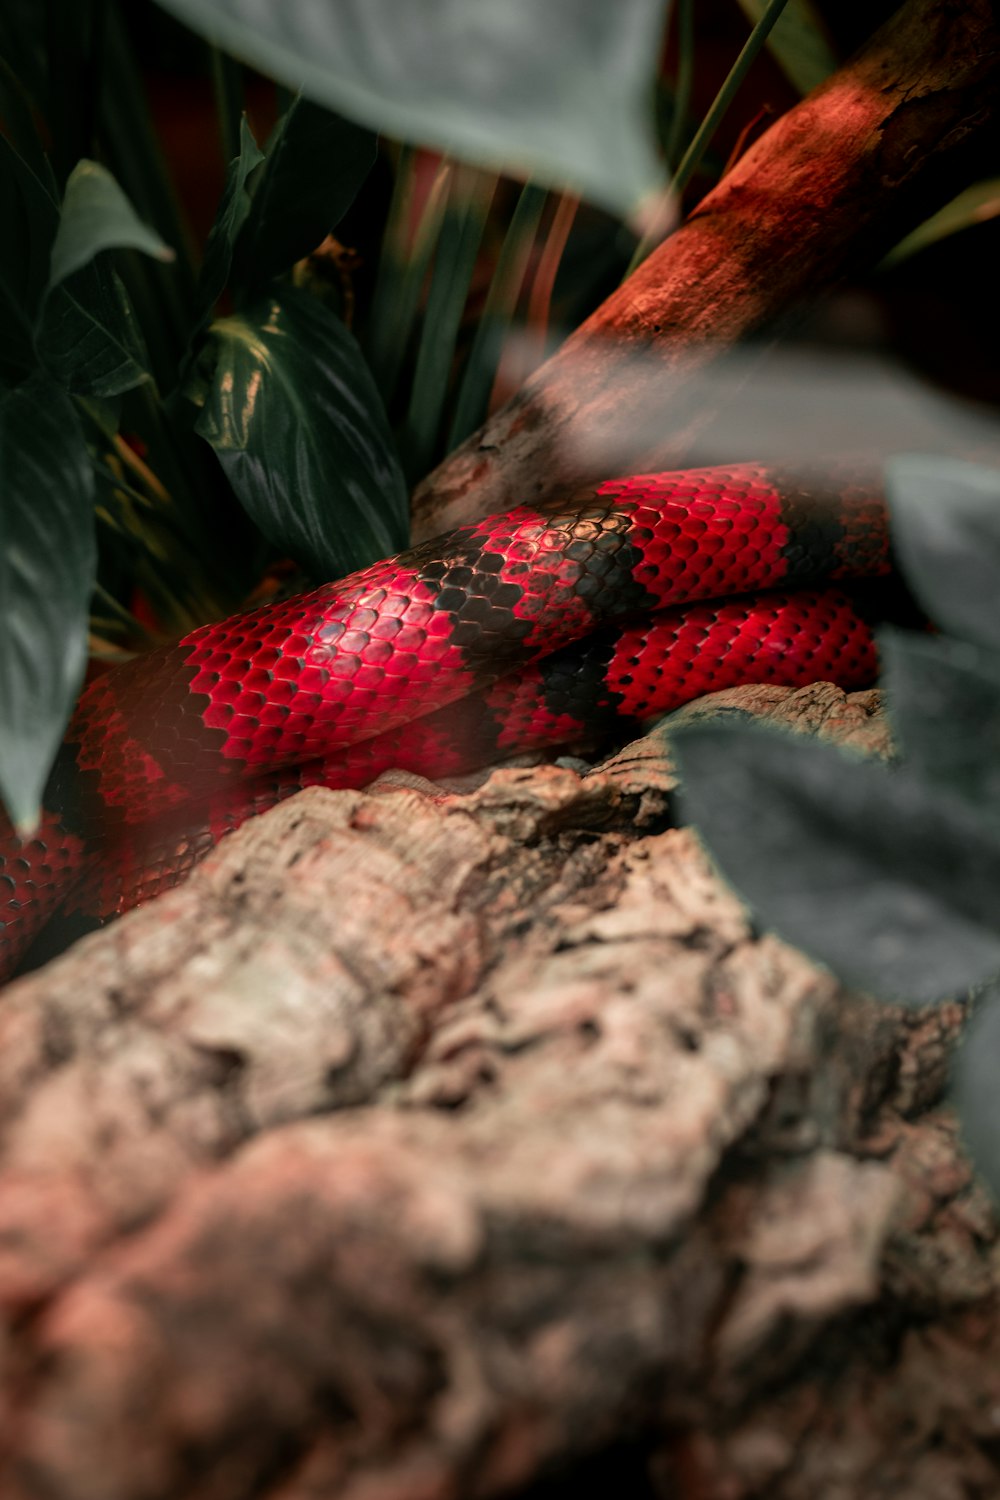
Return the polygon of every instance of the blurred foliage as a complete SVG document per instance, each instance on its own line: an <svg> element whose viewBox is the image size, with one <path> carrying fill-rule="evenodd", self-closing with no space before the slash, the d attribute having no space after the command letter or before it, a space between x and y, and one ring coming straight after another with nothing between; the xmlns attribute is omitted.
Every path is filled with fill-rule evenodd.
<svg viewBox="0 0 1000 1500"><path fill-rule="evenodd" d="M894 546L901 571L938 634L883 629L879 636L883 683L899 761L890 767L845 754L836 747L746 725L708 723L678 729L674 743L682 778L684 812L703 834L716 860L764 923L821 960L847 981L898 1003L925 1004L988 984L990 1008L966 1042L957 1072L957 1100L978 1162L1000 1195L1000 1117L995 1102L996 1045L987 1066L979 1055L982 1037L998 1038L994 989L1000 969L1000 669L1000 472L951 459L906 458L892 461L887 476Z"/></svg>

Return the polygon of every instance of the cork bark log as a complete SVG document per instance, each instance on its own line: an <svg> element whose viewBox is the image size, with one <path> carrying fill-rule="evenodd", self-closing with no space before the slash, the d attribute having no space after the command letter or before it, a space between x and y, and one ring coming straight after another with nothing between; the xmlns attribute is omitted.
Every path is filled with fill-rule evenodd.
<svg viewBox="0 0 1000 1500"><path fill-rule="evenodd" d="M6 1500L407 1500L557 1491L556 1476L592 1462L620 1492L685 1500L836 1500L994 1493L1000 1414L995 1228L940 1099L960 1006L907 1014L850 994L773 936L755 933L687 830L672 825L667 741L657 733L590 771L580 765L505 768L452 789L392 776L365 792L307 791L231 836L183 887L91 938L6 992L0 1018L0 1492ZM875 696L819 685L805 690L743 689L693 707L756 712L876 752L887 743Z"/></svg>
<svg viewBox="0 0 1000 1500"><path fill-rule="evenodd" d="M567 341L515 396L420 485L413 500L413 540L619 472L678 467L694 435L713 410L712 385L703 378L741 341L781 327L849 272L871 264L899 238L960 190L970 154L996 126L1000 104L1000 15L993 0L908 0L849 64L770 127L685 222Z"/></svg>

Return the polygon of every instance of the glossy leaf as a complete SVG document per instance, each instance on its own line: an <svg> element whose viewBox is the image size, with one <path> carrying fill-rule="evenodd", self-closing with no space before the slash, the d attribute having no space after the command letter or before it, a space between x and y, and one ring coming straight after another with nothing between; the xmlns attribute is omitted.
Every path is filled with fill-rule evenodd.
<svg viewBox="0 0 1000 1500"><path fill-rule="evenodd" d="M148 379L148 359L140 331L123 284L105 257L100 257L56 286L47 299L37 339L38 352L48 371L76 394L103 398L120 395Z"/></svg>
<svg viewBox="0 0 1000 1500"><path fill-rule="evenodd" d="M958 1110L963 1138L977 1168L989 1184L995 1196L1000 1199L1000 1089L996 1086L1000 1072L1000 989L995 982L979 1000L979 1007L966 1032L955 1059L953 1079L953 1098Z"/></svg>
<svg viewBox="0 0 1000 1500"><path fill-rule="evenodd" d="M797 90L804 95L816 87L836 69L837 61L826 35L825 28L812 0L790 0L768 40L768 46L782 70ZM753 24L760 22L766 7L766 0L739 0L740 6Z"/></svg>
<svg viewBox="0 0 1000 1500"><path fill-rule="evenodd" d="M82 159L67 179L59 225L52 248L48 285L51 290L87 264L103 250L118 248L137 249L162 261L172 261L174 253L155 232L140 219L112 175L98 163Z"/></svg>
<svg viewBox="0 0 1000 1500"><path fill-rule="evenodd" d="M886 484L890 505L893 542L903 575L931 620L952 635L990 647L1000 647L1000 610L997 605L997 582L1000 577L1000 471L948 458L910 456L894 459L887 465Z"/></svg>
<svg viewBox="0 0 1000 1500"><path fill-rule="evenodd" d="M36 377L0 399L0 616L5 624L0 640L0 794L14 822L29 827L36 818L42 789L82 679L86 660L87 610L96 567L92 474L80 425L71 399L50 378Z"/></svg>
<svg viewBox="0 0 1000 1500"><path fill-rule="evenodd" d="M968 643L906 631L884 629L878 634L883 685L896 739L906 766L965 798L985 816L991 814L1000 821L1000 654Z"/></svg>
<svg viewBox="0 0 1000 1500"><path fill-rule="evenodd" d="M966 804L941 792L932 798L922 777L847 756L829 744L758 729L720 724L679 729L673 742L682 778L681 810L700 832L721 869L767 926L824 962L846 981L894 998L925 1003L964 990L1000 969L1000 925L996 895L1000 889L1000 832Z"/></svg>
<svg viewBox="0 0 1000 1500"><path fill-rule="evenodd" d="M405 0L284 0L281 5L263 5L260 0L159 0L195 30L293 88L375 130L443 149L472 162L515 170L559 186L571 184L617 213L629 212L643 196L662 187L663 174L652 137L650 103L665 22L666 0L550 0L545 6L531 0L425 0L419 6Z"/></svg>
<svg viewBox="0 0 1000 1500"><path fill-rule="evenodd" d="M192 396L203 406L195 427L215 450L239 500L264 534L279 548L297 558L316 578L333 578L405 546L408 524L406 491L381 402L355 340L337 317L315 299L290 287L276 297L214 324Z"/></svg>
<svg viewBox="0 0 1000 1500"><path fill-rule="evenodd" d="M369 130L299 96L281 118L268 141L263 164L254 176L252 199L245 224L237 239L231 280L251 293L264 291L269 281L315 249L346 214L377 157L377 137Z"/></svg>
<svg viewBox="0 0 1000 1500"><path fill-rule="evenodd" d="M236 243L250 210L251 199L247 186L248 177L264 159L244 116L241 121L240 154L229 164L222 199L207 240L199 284L199 294L203 313L208 316L228 282Z"/></svg>

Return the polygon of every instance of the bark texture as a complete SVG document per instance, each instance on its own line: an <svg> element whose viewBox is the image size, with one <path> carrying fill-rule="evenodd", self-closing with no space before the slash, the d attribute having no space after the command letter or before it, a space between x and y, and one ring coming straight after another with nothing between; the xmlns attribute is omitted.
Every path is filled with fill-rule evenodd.
<svg viewBox="0 0 1000 1500"><path fill-rule="evenodd" d="M456 525L620 472L676 467L713 404L698 376L740 341L781 324L851 270L870 263L962 186L963 157L996 121L1000 103L1000 20L994 0L908 0L851 62L769 129L667 241L584 323L513 398L421 484L413 499L413 534L416 541Z"/></svg>
<svg viewBox="0 0 1000 1500"><path fill-rule="evenodd" d="M506 768L447 788L396 776L365 792L307 791L227 839L188 883L7 990L0 1018L0 1493L8 1500L426 1500L516 1492L605 1450L646 1494L695 1500L850 1500L996 1494L1000 1405L995 1226L939 1101L961 1006L907 1014L850 994L772 936L755 934L688 831L671 825L667 742L657 733L591 771L574 764ZM887 748L875 694L748 688L691 707L753 711L874 751Z"/></svg>

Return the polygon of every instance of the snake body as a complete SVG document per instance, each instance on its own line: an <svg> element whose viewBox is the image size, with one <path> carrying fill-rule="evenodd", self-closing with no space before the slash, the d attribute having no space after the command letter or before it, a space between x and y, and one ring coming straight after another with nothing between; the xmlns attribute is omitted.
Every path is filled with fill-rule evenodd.
<svg viewBox="0 0 1000 1500"><path fill-rule="evenodd" d="M448 534L305 595L211 624L96 679L82 694L46 792L42 823L28 839L0 831L0 968L9 970L99 846L108 848L104 875L87 882L87 902L102 914L123 909L175 879L175 872L224 831L305 784L363 785L389 764L441 775L520 749L578 741L613 717L642 718L716 687L761 680L795 684L824 675L851 685L875 675L869 628L844 594L787 592L827 580L877 576L889 570L886 513L877 486L847 475L812 483L755 464L625 478L557 503L526 505Z"/></svg>

